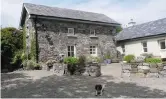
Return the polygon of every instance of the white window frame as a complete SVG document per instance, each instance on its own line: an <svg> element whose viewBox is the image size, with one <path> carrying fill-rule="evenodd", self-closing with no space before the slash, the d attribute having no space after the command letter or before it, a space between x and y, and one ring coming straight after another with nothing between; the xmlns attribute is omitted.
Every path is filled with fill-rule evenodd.
<svg viewBox="0 0 166 99"><path fill-rule="evenodd" d="M142 44L142 48L144 53L147 53L148 52L147 41L144 41L140 44ZM146 43L146 46L144 46L144 43ZM146 48L146 52L145 50Z"/></svg>
<svg viewBox="0 0 166 99"><path fill-rule="evenodd" d="M94 30L90 30L90 35L96 36L96 31Z"/></svg>
<svg viewBox="0 0 166 99"><path fill-rule="evenodd" d="M161 39L160 41L159 39L159 46L160 50L164 50L166 49L166 42L165 39ZM165 45L165 48L163 49L161 47L161 42L164 42L165 43L164 47Z"/></svg>
<svg viewBox="0 0 166 99"><path fill-rule="evenodd" d="M92 56L97 56L97 46L95 45L90 45L90 49L89 49L91 57Z"/></svg>
<svg viewBox="0 0 166 99"><path fill-rule="evenodd" d="M70 34L75 35L74 30L74 28L68 28L68 34ZM72 31L71 33L69 32Z"/></svg>
<svg viewBox="0 0 166 99"><path fill-rule="evenodd" d="M76 57L76 47L72 45L68 45L70 46L67 46L67 55L68 57ZM71 46L72 48L73 46L73 52L72 50ZM73 54L73 56L71 54L72 52ZM70 53L70 56L69 54Z"/></svg>

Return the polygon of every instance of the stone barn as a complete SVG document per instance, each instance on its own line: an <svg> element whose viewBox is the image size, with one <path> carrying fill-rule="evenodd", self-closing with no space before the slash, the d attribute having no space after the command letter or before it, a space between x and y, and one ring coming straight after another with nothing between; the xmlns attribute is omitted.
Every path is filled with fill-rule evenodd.
<svg viewBox="0 0 166 99"><path fill-rule="evenodd" d="M31 41L34 37L36 41L35 47L36 45L36 56L37 62L45 62L51 57L55 58L58 55L63 55L67 57L70 56L76 57L83 54L84 55L90 55L94 56L103 57L103 55L109 51L113 57L117 56L116 46L114 41L113 34L116 33L116 27L120 26L120 24L103 14L74 10L62 8L52 7L42 5L38 5L34 4L24 3L23 5L20 22L20 27L22 28L24 27L26 31L26 42L27 54L29 54L30 53Z"/></svg>

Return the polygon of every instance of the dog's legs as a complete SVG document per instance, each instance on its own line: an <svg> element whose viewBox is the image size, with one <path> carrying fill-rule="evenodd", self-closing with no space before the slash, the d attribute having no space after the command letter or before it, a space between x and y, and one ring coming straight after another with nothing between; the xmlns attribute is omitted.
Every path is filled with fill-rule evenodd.
<svg viewBox="0 0 166 99"><path fill-rule="evenodd" d="M95 95L97 96L98 94L97 90Z"/></svg>
<svg viewBox="0 0 166 99"><path fill-rule="evenodd" d="M103 90L101 90L100 94L102 97L103 91Z"/></svg>

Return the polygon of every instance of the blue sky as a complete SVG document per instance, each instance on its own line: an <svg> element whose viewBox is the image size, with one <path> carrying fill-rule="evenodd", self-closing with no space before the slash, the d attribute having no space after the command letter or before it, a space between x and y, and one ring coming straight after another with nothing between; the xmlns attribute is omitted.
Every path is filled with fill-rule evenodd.
<svg viewBox="0 0 166 99"><path fill-rule="evenodd" d="M155 20L162 18L166 18L166 0L2 0L0 1L1 5L1 9L0 7L1 13L1 18L0 22L3 27L10 26L12 26L18 28L21 12L23 2L24 3L31 3L45 5L56 7L67 8L79 10L88 11L93 12L102 13L117 21L121 23L124 28L130 20L131 19L132 19L138 24L150 21Z"/></svg>

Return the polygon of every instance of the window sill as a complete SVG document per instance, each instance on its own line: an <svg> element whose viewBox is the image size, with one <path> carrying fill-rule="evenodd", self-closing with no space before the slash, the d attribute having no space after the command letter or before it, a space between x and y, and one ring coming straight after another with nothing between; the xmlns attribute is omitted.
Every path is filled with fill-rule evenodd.
<svg viewBox="0 0 166 99"><path fill-rule="evenodd" d="M72 37L77 38L77 35L71 34L67 34L68 37Z"/></svg>
<svg viewBox="0 0 166 99"><path fill-rule="evenodd" d="M94 35L90 35L90 38L98 38L98 36Z"/></svg>
<svg viewBox="0 0 166 99"><path fill-rule="evenodd" d="M160 49L160 51L166 51L166 49Z"/></svg>

